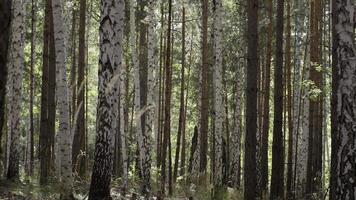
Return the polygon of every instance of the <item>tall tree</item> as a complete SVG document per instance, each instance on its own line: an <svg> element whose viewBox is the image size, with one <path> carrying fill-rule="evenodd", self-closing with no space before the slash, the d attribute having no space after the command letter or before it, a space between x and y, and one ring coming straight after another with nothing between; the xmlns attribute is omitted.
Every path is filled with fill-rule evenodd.
<svg viewBox="0 0 356 200"><path fill-rule="evenodd" d="M12 1L10 0L0 1L0 25L1 23L0 30L0 153L2 153L2 146L1 148L2 140L3 127L5 120L5 99L6 91L7 77L7 73L8 65L7 67L10 34L11 18L11 5Z"/></svg>
<svg viewBox="0 0 356 200"><path fill-rule="evenodd" d="M248 49L247 58L247 77L246 100L246 123L244 165L244 200L252 200L256 199L256 186L257 182L256 171L256 142L257 120L257 80L258 58L258 53L257 49L258 45L258 31L257 27L258 23L258 9L259 5L258 0L247 0L247 25L248 23L247 30Z"/></svg>
<svg viewBox="0 0 356 200"><path fill-rule="evenodd" d="M183 4L182 13L182 50L181 71L180 96L179 117L178 126L177 141L175 158L174 169L173 179L175 182L178 174L178 165L179 159L180 147L182 140L182 136L184 121L183 123L184 118L185 108L184 109L185 101L184 95L185 77L185 57L186 53L185 46L185 42L186 36L185 38L186 33L185 8Z"/></svg>
<svg viewBox="0 0 356 200"><path fill-rule="evenodd" d="M89 200L102 199L110 199L110 186L113 161L113 133L115 133L117 122L117 110L115 110L115 105L117 105L117 94L118 96L116 85L118 79L117 74L122 61L120 53L122 48L122 38L125 3L124 0L115 1L103 0L101 3L101 15L99 32L100 36L99 75L99 87L97 113L97 134L95 146L94 161L93 169L90 187L89 196Z"/></svg>
<svg viewBox="0 0 356 200"><path fill-rule="evenodd" d="M217 189L222 186L223 178L223 159L222 161L223 153L223 130L224 116L223 95L222 73L223 69L222 62L222 37L223 27L222 23L223 9L222 0L213 0L214 22L214 68L213 72L214 88L214 111L215 115L214 122L215 122L214 127L214 145L215 149L214 164L214 180L213 178L215 189Z"/></svg>
<svg viewBox="0 0 356 200"><path fill-rule="evenodd" d="M34 92L35 88L34 83L34 76L35 78L34 72L35 56L36 28L36 2L37 1L33 0L31 2L31 35L30 66L30 71L29 75L30 79L30 101L29 105L30 123L30 131L28 132L27 139L27 148L26 153L27 157L26 164L26 169L27 175L32 176L33 172L34 150L34 108Z"/></svg>
<svg viewBox="0 0 356 200"><path fill-rule="evenodd" d="M68 90L66 70L66 50L64 32L64 23L62 15L62 5L60 0L52 0L53 22L53 26L55 43L56 57L56 80L57 102L59 113L59 128L58 133L59 137L58 146L58 154L60 162L60 171L61 199L73 199L73 193L72 158L72 146L70 124Z"/></svg>
<svg viewBox="0 0 356 200"><path fill-rule="evenodd" d="M330 195L331 200L341 199L346 200L354 200L356 196L355 178L356 170L355 164L356 162L356 152L355 147L356 139L355 135L356 111L355 91L356 83L356 63L355 56L356 52L354 40L354 29L355 17L354 1L350 0L341 1L333 0L332 2L333 16L332 20L333 34L333 51L332 49L333 71L332 102L332 158L331 162Z"/></svg>
<svg viewBox="0 0 356 200"><path fill-rule="evenodd" d="M273 135L272 158L272 170L271 185L270 200L283 199L284 191L284 157L283 132L282 127L283 121L282 117L283 111L283 51L283 38L284 16L284 0L278 0L277 3L276 29L276 59L274 81L274 106Z"/></svg>
<svg viewBox="0 0 356 200"><path fill-rule="evenodd" d="M322 162L322 99L321 95L314 92L312 92L310 96L309 119L309 141L308 154L307 177L307 187L306 191L309 197L316 192L320 194L321 186ZM310 37L310 80L312 83L311 87L311 91L315 91L320 90L321 86L322 76L321 72L317 69L321 63L321 39L322 35L321 30L321 0L311 0L310 3L310 21L309 25Z"/></svg>
<svg viewBox="0 0 356 200"><path fill-rule="evenodd" d="M209 62L208 31L208 25L209 5L208 0L202 0L202 46L202 57L201 76L201 80L200 113L200 121L199 140L200 152L199 150L200 156L200 172L203 173L206 171L207 166L208 144L208 125L209 119L208 121L209 115L209 86L208 82L209 66Z"/></svg>
<svg viewBox="0 0 356 200"><path fill-rule="evenodd" d="M10 46L10 51L8 73L8 102L10 102L8 105L8 148L7 174L7 179L15 179L19 178L20 141L21 131L20 123L22 98L22 80L24 68L24 41L25 23L24 2L21 0L14 0L12 3L12 21L11 30L12 34Z"/></svg>
<svg viewBox="0 0 356 200"><path fill-rule="evenodd" d="M167 36L166 56L165 63L165 88L164 95L165 93L164 110L164 125L162 153L162 157L161 176L161 191L164 196L165 192L166 170L166 166L167 162L166 161L168 148L170 147L169 142L170 144L170 138L171 131L170 133L171 125L171 110L172 80L171 57L171 36L172 14L172 0L168 0L168 13ZM169 186L169 193L171 194L172 193L171 188L171 186Z"/></svg>
<svg viewBox="0 0 356 200"><path fill-rule="evenodd" d="M261 185L262 195L266 196L268 188L268 149L269 145L268 142L269 138L270 118L270 99L271 65L272 53L273 31L273 4L272 0L267 0L267 7L269 23L267 30L266 66L264 89L264 93L263 118L262 132L261 151Z"/></svg>
<svg viewBox="0 0 356 200"><path fill-rule="evenodd" d="M85 152L85 125L84 104L85 98L84 91L85 93L84 86L85 62L85 37L86 15L86 0L80 0L80 6L79 29L79 36L78 59L78 77L77 84L78 96L76 104L77 104L78 114L77 118L77 122L73 123L77 125L76 130L74 134L73 145L72 158L74 166L76 166L76 169L79 169L79 175L82 176L84 175L86 170L85 167L85 159L87 158L81 156L79 160L78 160L80 152ZM72 112L76 113L77 111L73 110ZM75 104L75 102L71 103Z"/></svg>

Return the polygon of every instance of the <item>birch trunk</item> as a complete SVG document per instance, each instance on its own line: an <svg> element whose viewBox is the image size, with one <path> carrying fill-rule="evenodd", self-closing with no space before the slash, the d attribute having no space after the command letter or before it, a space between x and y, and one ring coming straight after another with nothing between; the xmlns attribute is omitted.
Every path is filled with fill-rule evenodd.
<svg viewBox="0 0 356 200"><path fill-rule="evenodd" d="M221 0L215 0L214 3L214 63L215 63L213 75L214 85L214 98L215 124L214 128L215 128L214 134L215 136L214 140L215 144L215 148L214 177L214 186L218 187L222 186L223 174L222 158L223 154L223 132L224 112L223 95L222 72L222 36L223 28L222 24L223 6Z"/></svg>
<svg viewBox="0 0 356 200"><path fill-rule="evenodd" d="M332 96L333 100L332 107L332 157L331 180L331 191L330 200L340 199L345 200L355 200L356 196L356 190L355 179L356 169L355 165L356 161L356 151L355 147L356 141L355 133L356 115L356 89L356 60L355 56L356 52L354 40L354 31L355 16L354 0L348 0L340 1L332 0L333 16L333 52L332 56L333 60L333 92Z"/></svg>
<svg viewBox="0 0 356 200"><path fill-rule="evenodd" d="M11 28L12 36L10 42L10 53L8 69L9 84L8 115L8 151L7 174L7 179L15 179L19 178L20 141L21 131L20 116L21 118L22 90L22 81L24 66L24 45L25 17L25 13L24 2L21 0L14 0L12 3L12 23Z"/></svg>
<svg viewBox="0 0 356 200"><path fill-rule="evenodd" d="M113 156L114 134L117 130L117 117L118 93L117 86L122 59L122 41L124 17L123 18L125 4L123 0L116 1L104 0L101 3L101 14L99 34L100 36L99 75L98 107L97 108L97 134L95 147L93 171L89 194L89 200L104 199L111 199L110 194L110 186L113 161Z"/></svg>
<svg viewBox="0 0 356 200"><path fill-rule="evenodd" d="M60 160L60 171L61 199L69 199L73 198L73 193L72 189L73 185L72 166L72 146L70 126L69 104L68 93L67 77L66 72L66 58L65 35L64 23L62 15L62 9L61 0L52 0L53 19L54 37L55 41L56 57L56 65L57 99L57 103L59 114L58 150L57 154Z"/></svg>

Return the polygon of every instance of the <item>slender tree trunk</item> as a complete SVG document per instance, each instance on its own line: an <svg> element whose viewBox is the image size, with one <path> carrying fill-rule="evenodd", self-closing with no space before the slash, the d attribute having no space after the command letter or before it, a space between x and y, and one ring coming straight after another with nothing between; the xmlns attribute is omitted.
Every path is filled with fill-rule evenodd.
<svg viewBox="0 0 356 200"><path fill-rule="evenodd" d="M11 5L12 1L10 0L0 1L0 25L1 23L0 30L0 152L1 156L2 154L3 149L1 145L2 144L2 140L3 126L5 122L5 103L6 91L7 77L7 73L9 65L6 63L10 62L6 59L8 59L8 54L10 46L10 42L9 41L10 37L11 17Z"/></svg>
<svg viewBox="0 0 356 200"><path fill-rule="evenodd" d="M8 102L12 102L8 106L8 137L9 158L7 164L7 179L18 179L19 177L20 142L21 130L20 122L22 103L22 80L24 68L24 51L25 13L24 2L21 0L13 0L12 5L12 15L13 15L11 28L12 32L12 35L10 43L10 55L9 60L11 64L8 66L9 72L8 76L9 82L8 81L9 86L8 89L9 91Z"/></svg>
<svg viewBox="0 0 356 200"><path fill-rule="evenodd" d="M278 0L277 3L276 33L276 64L275 69L274 108L274 120L273 135L272 158L272 170L271 185L270 200L283 199L284 195L284 155L283 136L283 132L282 127L283 121L282 117L283 111L283 51L283 44L284 10L284 0Z"/></svg>
<svg viewBox="0 0 356 200"><path fill-rule="evenodd" d="M258 32L257 28L258 22L258 0L247 0L247 11L248 25L247 29L248 41L247 77L246 100L246 134L245 138L244 179L244 200L256 200L256 186L257 182L256 171L256 142L257 120L257 79L258 57L257 51L258 43Z"/></svg>
<svg viewBox="0 0 356 200"><path fill-rule="evenodd" d="M40 128L39 144L40 164L40 184L43 185L47 183L48 179L50 166L49 165L49 161L51 156L50 152L51 152L49 139L49 135L47 131L48 129L48 107L49 101L48 97L49 87L47 83L49 82L49 52L50 38L49 34L50 32L50 28L51 2L50 0L46 0L45 13L43 37L43 54L42 75L41 98L41 111Z"/></svg>
<svg viewBox="0 0 356 200"><path fill-rule="evenodd" d="M28 132L27 139L27 150L26 171L28 176L32 176L33 172L34 152L34 113L33 109L34 99L34 92L35 88L34 81L34 76L35 48L35 44L36 40L35 36L36 32L36 2L37 1L33 0L31 2L31 35L30 66L30 71L29 75L30 79L30 101L29 105L30 123L30 131Z"/></svg>
<svg viewBox="0 0 356 200"><path fill-rule="evenodd" d="M70 79L71 95L71 99L70 97L71 102L70 111L71 121L71 127L73 126L76 110L77 87L76 88L77 68L77 46L77 15L76 4L75 1L72 10L72 15L71 40L72 38L71 45L71 75ZM75 170L75 162L73 162L73 170ZM74 147L73 152L74 150L76 147Z"/></svg>
<svg viewBox="0 0 356 200"><path fill-rule="evenodd" d="M356 152L355 147L356 139L355 135L356 111L355 91L356 83L356 71L355 48L353 28L355 22L354 16L355 12L354 5L354 1L349 0L341 1L332 0L333 18L333 52L332 56L333 64L333 76L332 99L332 155L330 191L330 200L340 199L345 200L354 200L356 197L356 192L355 179L356 169L355 165L356 161Z"/></svg>
<svg viewBox="0 0 356 200"><path fill-rule="evenodd" d="M208 17L209 5L208 0L201 0L202 6L202 55L201 78L201 94L200 99L201 103L200 108L200 121L199 140L200 166L199 170L203 176L206 171L207 166L208 144L208 138L209 106L209 91L208 84L209 62L208 53L209 49L208 44ZM204 176L201 180L204 181Z"/></svg>
<svg viewBox="0 0 356 200"><path fill-rule="evenodd" d="M110 199L110 188L113 156L113 140L118 120L117 116L118 94L117 86L119 71L121 66L122 60L121 56L124 19L124 14L125 4L124 0L115 1L103 0L101 3L101 16L99 33L100 35L99 79L99 91L97 113L97 135L95 149L93 171L89 194L89 200L104 199Z"/></svg>
<svg viewBox="0 0 356 200"><path fill-rule="evenodd" d="M293 177L294 173L293 166L293 159L294 157L293 152L295 140L295 135L293 135L292 110L292 99L293 93L292 95L291 74L291 19L290 21L291 15L291 2L288 1L286 7L287 12L286 15L286 35L285 58L285 78L286 82L285 87L286 85L286 101L287 107L285 107L285 111L288 113L287 116L288 139L288 153L287 160L288 158L287 167L287 177L286 186L288 200L293 198L293 187L294 183L293 182L294 178Z"/></svg>
<svg viewBox="0 0 356 200"><path fill-rule="evenodd" d="M172 0L169 0L168 4L169 4L168 14L167 37L167 41L165 67L165 90L164 113L164 130L162 152L162 158L161 163L162 161L161 172L161 190L163 196L165 193L166 167L167 149L168 148L169 148L170 139L171 119L170 111L171 105L171 96L172 90L171 86L172 82L171 59L171 39L172 7Z"/></svg>
<svg viewBox="0 0 356 200"><path fill-rule="evenodd" d="M185 77L185 57L186 53L185 46L185 42L186 36L185 38L186 33L185 24L185 8L183 4L182 13L182 46L181 75L180 80L181 78L180 99L179 119L178 126L177 141L175 159L174 170L173 179L175 183L177 177L178 171L179 157L180 149L180 145L182 141L182 136L184 121L183 123L184 118L185 108L184 109L185 101L184 95Z"/></svg>
<svg viewBox="0 0 356 200"><path fill-rule="evenodd" d="M75 167L75 171L78 171L79 176L83 177L86 171L85 164L86 159L85 154L80 156L81 152L85 153L85 119L84 110L85 94L84 85L85 63L85 37L86 15L86 0L80 0L80 6L79 29L79 37L78 60L78 79L77 84L78 96L76 104L77 110L73 110L74 114L78 112L77 121L72 124L77 124L76 131L72 134L74 134L72 160Z"/></svg>
<svg viewBox="0 0 356 200"><path fill-rule="evenodd" d="M272 50L273 34L273 11L272 0L267 0L268 15L269 23L267 31L267 38L266 61L266 67L264 89L264 108L262 132L261 153L261 184L262 196L266 196L268 188L268 146L270 122L270 99L271 69Z"/></svg>

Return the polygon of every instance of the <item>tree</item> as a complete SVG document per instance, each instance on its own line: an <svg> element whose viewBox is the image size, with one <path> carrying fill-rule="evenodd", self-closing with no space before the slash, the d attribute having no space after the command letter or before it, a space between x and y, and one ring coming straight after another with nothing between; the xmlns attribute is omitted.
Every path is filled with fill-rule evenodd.
<svg viewBox="0 0 356 200"><path fill-rule="evenodd" d="M12 102L8 106L8 148L7 175L7 179L19 179L19 168L20 150L19 146L21 130L20 124L22 97L22 81L24 66L24 37L25 25L24 21L25 17L24 8L24 2L21 0L14 0L12 3L13 11L12 16L13 14L11 29L12 35L11 39L10 46L8 69L8 102Z"/></svg>
<svg viewBox="0 0 356 200"><path fill-rule="evenodd" d="M200 158L199 156L200 164L200 173L205 173L207 165L208 145L208 137L209 101L209 88L208 81L209 63L208 50L209 52L208 43L208 17L209 5L208 0L202 0L202 30L202 57L201 76L201 80L200 113L200 118L199 142L199 148Z"/></svg>
<svg viewBox="0 0 356 200"><path fill-rule="evenodd" d="M222 160L223 154L223 125L224 121L223 96L222 71L222 40L223 24L222 26L223 16L223 6L221 0L214 0L214 35L214 69L213 73L214 87L214 108L215 116L214 123L215 121L214 130L214 134L215 152L214 171L214 186L218 188L222 186L223 178L223 164Z"/></svg>
<svg viewBox="0 0 356 200"><path fill-rule="evenodd" d="M247 17L248 21L247 32L248 47L247 60L247 77L246 100L246 122L245 145L244 170L244 200L252 200L256 199L256 186L257 182L256 171L256 142L257 120L257 80L258 56L257 52L258 42L258 32L257 28L258 20L258 7L259 5L258 0L247 0Z"/></svg>
<svg viewBox="0 0 356 200"><path fill-rule="evenodd" d="M264 98L263 113L264 111L263 118L264 116L262 128L261 157L261 189L264 196L267 194L268 186L268 142L269 138L270 118L270 99L271 67L272 52L273 32L273 11L272 0L267 0L267 4L269 24L267 30L267 38L266 61L266 67L264 89Z"/></svg>
<svg viewBox="0 0 356 200"><path fill-rule="evenodd" d="M77 122L74 122L74 124L77 124L76 130L74 134L73 144L72 159L73 165L76 166L75 170L79 169L79 175L82 176L84 175L86 170L85 167L85 157L81 156L79 160L78 159L81 152L85 153L85 127L84 104L85 98L84 91L84 84L85 62L85 36L86 14L86 0L80 0L80 8L79 31L78 64L78 78L77 85L78 95L77 102L71 102L74 104L76 103L78 111ZM77 110L74 110L72 112L76 114ZM79 166L76 165L79 164ZM76 86L71 86L74 87Z"/></svg>
<svg viewBox="0 0 356 200"><path fill-rule="evenodd" d="M184 123L185 103L184 95L185 77L185 56L186 52L185 47L185 41L186 37L184 36L186 35L185 8L183 4L182 13L182 46L181 75L180 96L179 120L178 125L177 141L175 158L174 169L173 179L175 182L178 174L178 166L180 149L181 141L183 144L183 135L182 137ZM183 153L183 148L182 151Z"/></svg>
<svg viewBox="0 0 356 200"><path fill-rule="evenodd" d="M115 105L117 105L117 94L118 96L116 85L118 78L117 74L122 61L120 53L122 47L123 17L125 6L124 0L116 1L105 0L101 2L101 15L99 32L100 36L99 75L99 83L97 115L98 115L97 124L97 133L95 147L93 171L91 181L89 195L89 200L100 199L110 199L110 187L113 159L113 134L116 130L117 116Z"/></svg>
<svg viewBox="0 0 356 200"><path fill-rule="evenodd" d="M66 51L64 33L64 24L62 16L62 5L60 0L52 0L53 22L53 26L55 43L56 57L56 79L57 103L58 108L59 112L59 128L58 132L59 138L58 146L59 150L58 154L60 162L60 173L61 177L60 181L61 189L61 199L73 199L73 193L72 158L72 147L70 123L69 107L68 90L66 70Z"/></svg>
<svg viewBox="0 0 356 200"><path fill-rule="evenodd" d="M2 140L3 127L5 120L5 97L6 93L7 75L7 67L9 46L10 31L11 23L11 5L12 1L10 0L0 1L0 25L1 23L0 30L0 153L2 153L2 146L1 148Z"/></svg>
<svg viewBox="0 0 356 200"><path fill-rule="evenodd" d="M165 66L165 88L164 95L165 93L164 110L164 130L162 152L162 156L161 160L162 164L161 169L161 191L163 195L165 194L166 164L167 152L170 147L169 142L170 144L171 115L170 116L171 108L172 83L171 55L171 37L172 15L172 0L169 0L168 5L169 9L168 10L168 14L167 37L166 55ZM172 194L171 177L171 173L169 173L169 194Z"/></svg>
<svg viewBox="0 0 356 200"><path fill-rule="evenodd" d="M333 18L332 17L333 36L333 47L332 52L333 62L332 70L333 75L332 96L332 152L330 186L330 200L340 199L349 200L355 199L355 176L356 172L355 163L356 157L355 142L356 142L354 125L356 122L355 116L356 114L355 109L356 105L355 96L356 61L354 56L356 52L354 42L354 13L355 13L353 1L349 0L343 1L332 0Z"/></svg>
<svg viewBox="0 0 356 200"><path fill-rule="evenodd" d="M284 192L284 159L283 132L282 128L283 98L283 47L284 7L284 0L278 0L277 3L276 31L276 61L275 68L274 99L274 118L273 125L274 123L273 132L272 160L272 170L271 185L270 200L283 199Z"/></svg>

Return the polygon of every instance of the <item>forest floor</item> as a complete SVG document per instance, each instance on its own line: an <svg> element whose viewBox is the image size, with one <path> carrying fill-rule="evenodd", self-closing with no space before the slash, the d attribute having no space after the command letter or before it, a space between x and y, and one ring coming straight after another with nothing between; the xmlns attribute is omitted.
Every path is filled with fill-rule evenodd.
<svg viewBox="0 0 356 200"><path fill-rule="evenodd" d="M53 184L50 185L40 186L36 180L28 181L23 181L11 182L4 179L0 179L0 200L54 200L59 199L59 187ZM182 200L186 199L201 200L207 200L211 199L209 189L199 189L190 187L188 190L180 186L175 186L175 191L173 196L164 199L171 200ZM122 195L120 187L114 182L111 189L112 195L113 200L134 200L145 199L139 196L137 192L132 188L127 191L125 196ZM89 183L85 182L76 182L74 188L75 198L79 200L83 200L87 199L89 188ZM240 199L240 192L230 189L229 187L225 194L223 199L228 200L236 200ZM158 198L152 197L153 200ZM151 196L155 196L154 194Z"/></svg>

